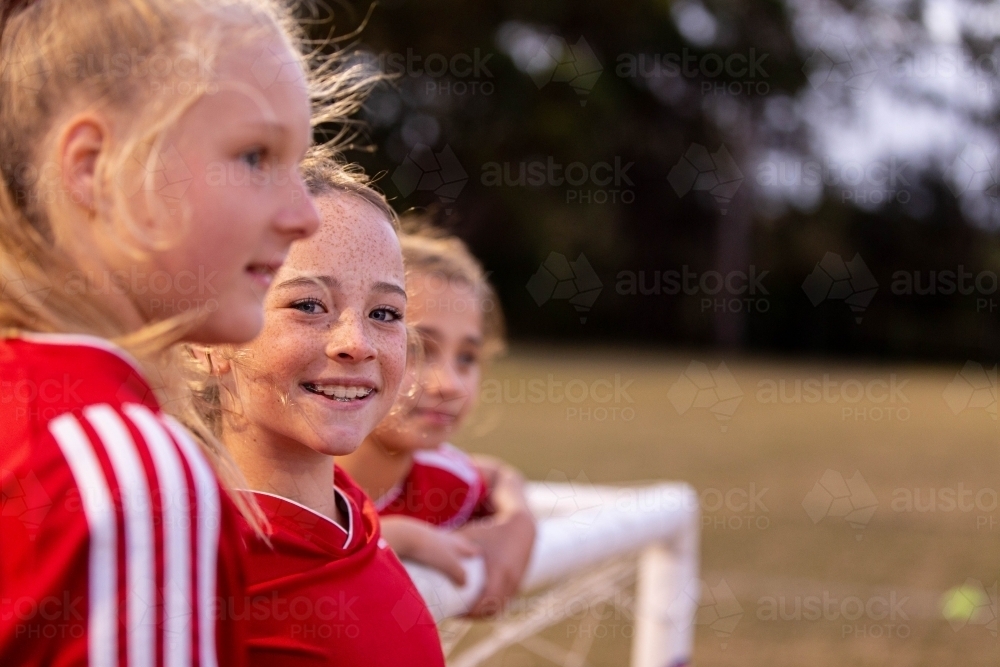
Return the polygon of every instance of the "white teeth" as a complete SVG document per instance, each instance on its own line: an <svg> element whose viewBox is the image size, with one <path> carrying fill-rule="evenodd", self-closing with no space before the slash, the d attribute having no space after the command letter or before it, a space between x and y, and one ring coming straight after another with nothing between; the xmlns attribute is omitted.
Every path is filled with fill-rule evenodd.
<svg viewBox="0 0 1000 667"><path fill-rule="evenodd" d="M327 385L320 385L310 384L306 386L316 392L337 400L345 401L367 397L373 390L373 388L357 386Z"/></svg>

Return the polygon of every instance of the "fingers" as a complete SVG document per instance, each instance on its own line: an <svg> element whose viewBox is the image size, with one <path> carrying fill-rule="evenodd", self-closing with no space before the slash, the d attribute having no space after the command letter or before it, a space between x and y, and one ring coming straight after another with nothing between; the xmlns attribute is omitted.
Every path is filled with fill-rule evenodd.
<svg viewBox="0 0 1000 667"><path fill-rule="evenodd" d="M443 554L442 562L439 565L439 569L457 586L461 587L465 585L466 581L466 575L465 570L460 559L451 554Z"/></svg>
<svg viewBox="0 0 1000 667"><path fill-rule="evenodd" d="M517 592L516 582L511 578L510 573L494 567L494 572L487 574L487 579L483 594L467 615L472 618L486 618L494 616L503 611L511 597Z"/></svg>
<svg viewBox="0 0 1000 667"><path fill-rule="evenodd" d="M483 550L477 544L466 538L459 535L453 535L456 553L462 558L480 556Z"/></svg>

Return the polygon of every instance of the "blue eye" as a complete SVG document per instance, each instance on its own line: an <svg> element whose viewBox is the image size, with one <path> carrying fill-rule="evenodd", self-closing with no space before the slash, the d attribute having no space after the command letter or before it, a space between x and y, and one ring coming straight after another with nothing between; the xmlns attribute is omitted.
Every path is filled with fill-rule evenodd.
<svg viewBox="0 0 1000 667"><path fill-rule="evenodd" d="M374 309L370 315L371 318L383 322L390 322L400 320L402 317L401 313L396 309L388 307Z"/></svg>
<svg viewBox="0 0 1000 667"><path fill-rule="evenodd" d="M317 299L309 298L293 302L289 307L300 311L307 314L318 314L321 312L326 312L326 309L322 302Z"/></svg>
<svg viewBox="0 0 1000 667"><path fill-rule="evenodd" d="M259 169L264 160L266 152L264 148L256 148L241 155L241 160L246 164L253 169Z"/></svg>

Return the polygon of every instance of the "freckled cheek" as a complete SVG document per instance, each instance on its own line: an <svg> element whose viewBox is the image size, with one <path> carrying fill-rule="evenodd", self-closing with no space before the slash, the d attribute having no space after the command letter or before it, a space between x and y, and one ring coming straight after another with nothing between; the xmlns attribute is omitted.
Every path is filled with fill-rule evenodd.
<svg viewBox="0 0 1000 667"><path fill-rule="evenodd" d="M406 370L406 337L405 331L398 334L394 332L383 336L376 342L380 360L383 379L387 387L394 390L390 392L386 392L394 401L396 397L396 391L403 380Z"/></svg>
<svg viewBox="0 0 1000 667"><path fill-rule="evenodd" d="M321 336L298 336L279 331L276 327L271 327L255 341L250 351L250 362L258 375L292 382L304 372L319 358L324 356L324 345Z"/></svg>

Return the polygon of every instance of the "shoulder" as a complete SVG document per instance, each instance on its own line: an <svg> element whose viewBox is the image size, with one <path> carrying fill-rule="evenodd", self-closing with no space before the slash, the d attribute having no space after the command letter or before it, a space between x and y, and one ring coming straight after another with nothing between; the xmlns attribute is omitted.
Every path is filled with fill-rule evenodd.
<svg viewBox="0 0 1000 667"><path fill-rule="evenodd" d="M77 335L31 334L20 338L0 339L0 408L4 423L19 422L45 423L65 412L76 410L92 404L119 406L127 402L142 404L154 410L160 409L154 395L136 362L127 353L108 342L96 337Z"/></svg>
<svg viewBox="0 0 1000 667"><path fill-rule="evenodd" d="M467 486L473 486L479 483L480 479L479 470L469 455L450 444L446 443L437 448L418 452L414 455L414 464L410 473L410 479L417 479L426 478L440 482L446 480L458 481Z"/></svg>
<svg viewBox="0 0 1000 667"><path fill-rule="evenodd" d="M141 473L151 473L163 464L173 469L172 463L179 455L176 428L165 421L148 386L135 363L113 345L91 336L33 335L0 341L0 421L7 427L0 432L0 462L5 470L31 469L42 481L50 481L58 488L67 486L69 472L82 492L90 488L92 502L132 485Z"/></svg>

